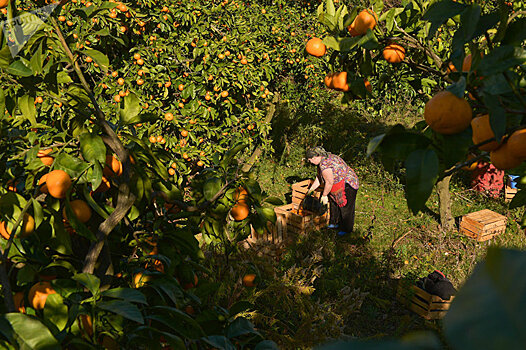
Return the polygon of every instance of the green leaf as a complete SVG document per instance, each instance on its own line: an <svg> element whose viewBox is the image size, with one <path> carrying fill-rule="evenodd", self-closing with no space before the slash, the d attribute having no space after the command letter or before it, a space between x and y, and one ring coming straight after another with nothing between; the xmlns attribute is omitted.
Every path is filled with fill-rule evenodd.
<svg viewBox="0 0 526 350"><path fill-rule="evenodd" d="M60 332L66 327L68 320L68 307L64 304L64 300L60 294L51 294L46 299L44 311L43 310L45 320L55 325Z"/></svg>
<svg viewBox="0 0 526 350"><path fill-rule="evenodd" d="M62 152L56 156L54 164L54 168L66 171L72 178L76 178L80 176L85 170L89 168L90 165L76 157L74 157L64 152Z"/></svg>
<svg viewBox="0 0 526 350"><path fill-rule="evenodd" d="M366 156L369 157L377 150L383 140L386 135L387 134L381 134L372 138L369 142L367 147Z"/></svg>
<svg viewBox="0 0 526 350"><path fill-rule="evenodd" d="M125 300L125 301L139 303L143 304L147 304L146 297L139 291L134 289L128 288L114 288L105 291L101 293L101 296L108 297Z"/></svg>
<svg viewBox="0 0 526 350"><path fill-rule="evenodd" d="M254 349L255 350L279 350L279 348L277 344L273 341L269 340L262 340L264 341L259 342Z"/></svg>
<svg viewBox="0 0 526 350"><path fill-rule="evenodd" d="M509 205L509 208L512 209L518 208L526 205L526 190L522 189L516 193Z"/></svg>
<svg viewBox="0 0 526 350"><path fill-rule="evenodd" d="M236 350L236 347L231 343L229 339L224 336L220 336L218 335L216 336L210 336L202 338L202 341L213 347L218 349L229 350Z"/></svg>
<svg viewBox="0 0 526 350"><path fill-rule="evenodd" d="M466 80L464 76L461 76L459 80L453 84L449 85L446 89L448 91L452 93L456 96L463 99L465 95L466 85Z"/></svg>
<svg viewBox="0 0 526 350"><path fill-rule="evenodd" d="M35 105L34 100L30 95L24 95L18 99L18 104L19 108L25 119L26 119L30 122L33 127L37 124L36 117L37 112L36 109Z"/></svg>
<svg viewBox="0 0 526 350"><path fill-rule="evenodd" d="M112 300L110 301L106 301L97 303L97 307L104 310L109 311L141 324L144 324L144 319L139 309L135 305L130 303L126 301L116 300Z"/></svg>
<svg viewBox="0 0 526 350"><path fill-rule="evenodd" d="M474 4L468 7L462 12L460 22L461 23L454 35L452 43L452 50L456 52L457 51L463 51L464 44L472 40L474 34L478 24L480 18L481 10L480 5Z"/></svg>
<svg viewBox="0 0 526 350"><path fill-rule="evenodd" d="M439 165L439 161L435 151L427 149L420 149L410 153L405 162L406 172L406 186L405 190L407 202L410 209L415 213L422 209L430 195L438 177Z"/></svg>
<svg viewBox="0 0 526 350"><path fill-rule="evenodd" d="M122 124L129 124L134 122L134 120L142 110L140 103L140 101L133 92L124 98L123 104L124 106L119 109L120 120Z"/></svg>
<svg viewBox="0 0 526 350"><path fill-rule="evenodd" d="M220 164L221 167L226 168L231 162L234 157L241 151L247 147L248 147L248 144L240 142L226 152L221 161Z"/></svg>
<svg viewBox="0 0 526 350"><path fill-rule="evenodd" d="M7 71L10 74L25 77L33 76L33 71L28 67L20 60L18 60L13 62L8 66Z"/></svg>
<svg viewBox="0 0 526 350"><path fill-rule="evenodd" d="M203 187L203 194L205 199L207 200L211 200L220 190L223 184L221 179L217 177L212 177L208 179L207 180Z"/></svg>
<svg viewBox="0 0 526 350"><path fill-rule="evenodd" d="M333 16L335 15L335 9L334 5L333 0L326 0L325 3L326 11L325 11L328 15Z"/></svg>
<svg viewBox="0 0 526 350"><path fill-rule="evenodd" d="M439 150L439 156L440 162L444 164L445 168L448 169L453 166L460 162L465 160L465 156L468 152L469 147L473 145L471 128L469 128L457 134L447 135L437 134L436 137L439 142L438 142L441 146Z"/></svg>
<svg viewBox="0 0 526 350"><path fill-rule="evenodd" d="M102 164L105 164L106 158L106 147L102 139L99 135L92 133L87 132L80 135L79 138L80 144L80 148L83 158L87 161L91 163L95 163L97 161Z"/></svg>
<svg viewBox="0 0 526 350"><path fill-rule="evenodd" d="M503 72L513 67L523 64L526 60L526 50L519 47L505 45L496 48L487 55L483 57L479 64L478 69L480 75L487 76Z"/></svg>
<svg viewBox="0 0 526 350"><path fill-rule="evenodd" d="M500 19L500 15L497 11L492 13L486 14L481 16L477 25L477 27L472 37L474 38L484 34L486 31L496 26Z"/></svg>
<svg viewBox="0 0 526 350"><path fill-rule="evenodd" d="M91 49L87 49L81 51L83 54L90 57L105 71L108 69L109 65L109 61L108 57L101 52L96 50Z"/></svg>
<svg viewBox="0 0 526 350"><path fill-rule="evenodd" d="M504 37L501 44L503 45L520 46L525 39L526 41L526 18L517 18L509 24Z"/></svg>
<svg viewBox="0 0 526 350"><path fill-rule="evenodd" d="M30 62L31 68L34 74L41 74L43 69L42 45L42 44L42 41L33 56L31 57Z"/></svg>
<svg viewBox="0 0 526 350"><path fill-rule="evenodd" d="M243 317L238 317L230 324L226 331L226 336L230 339L244 335L249 334L260 335L260 333L255 330L253 325L250 321Z"/></svg>
<svg viewBox="0 0 526 350"><path fill-rule="evenodd" d="M240 301L235 304L231 306L229 312L229 316L232 317L238 314L239 313L249 310L254 309L254 304L251 303L247 301Z"/></svg>
<svg viewBox="0 0 526 350"><path fill-rule="evenodd" d="M506 112L503 106L501 106L499 97L494 95L483 94L482 98L485 104L489 111L490 119L490 124L492 129L495 134L496 139L499 140L503 137L506 132Z"/></svg>
<svg viewBox="0 0 526 350"><path fill-rule="evenodd" d="M445 335L452 348L459 349L518 349L523 348L526 341L526 333L523 328L526 323L526 282L524 278L526 271L526 256L525 252L490 247L485 261L479 263L456 296L444 320Z"/></svg>
<svg viewBox="0 0 526 350"><path fill-rule="evenodd" d="M6 109L6 98L4 90L0 88L0 120L4 115L4 113Z"/></svg>
<svg viewBox="0 0 526 350"><path fill-rule="evenodd" d="M271 208L267 208L257 207L256 210L259 216L263 219L271 222L274 223L276 222L276 216L275 211Z"/></svg>
<svg viewBox="0 0 526 350"><path fill-rule="evenodd" d="M13 57L12 57L9 45L4 45L2 49L0 51L0 67L6 69L7 69L13 60Z"/></svg>
<svg viewBox="0 0 526 350"><path fill-rule="evenodd" d="M90 290L90 292L94 295L98 294L100 286L100 279L94 275L86 273L78 273L73 276L72 279L78 282Z"/></svg>
<svg viewBox="0 0 526 350"><path fill-rule="evenodd" d="M272 196L270 196L266 198L265 197L264 202L274 205L282 205L284 204L282 200L280 198Z"/></svg>
<svg viewBox="0 0 526 350"><path fill-rule="evenodd" d="M43 214L43 209L40 203L34 198L32 198L33 214L33 215L35 222L35 229L38 229L43 220L44 215Z"/></svg>
<svg viewBox="0 0 526 350"><path fill-rule="evenodd" d="M141 113L127 120L127 124L145 123L158 121L159 117L159 116L153 113L147 113Z"/></svg>
<svg viewBox="0 0 526 350"><path fill-rule="evenodd" d="M379 48L379 44L377 39L374 33L371 29L368 29L366 34L360 37L359 38L358 42L356 44L361 47L367 50L373 50Z"/></svg>
<svg viewBox="0 0 526 350"><path fill-rule="evenodd" d="M421 19L426 20L431 22L431 26L428 33L428 37L433 36L438 28L448 20L448 19L457 15L464 11L467 5L454 1L450 0L442 0L431 4Z"/></svg>
<svg viewBox="0 0 526 350"><path fill-rule="evenodd" d="M17 341L21 349L50 350L60 350L61 348L58 341L51 333L49 329L42 324L39 320L34 317L19 313L10 313L0 316L1 319L7 320L13 329L13 330L16 335Z"/></svg>

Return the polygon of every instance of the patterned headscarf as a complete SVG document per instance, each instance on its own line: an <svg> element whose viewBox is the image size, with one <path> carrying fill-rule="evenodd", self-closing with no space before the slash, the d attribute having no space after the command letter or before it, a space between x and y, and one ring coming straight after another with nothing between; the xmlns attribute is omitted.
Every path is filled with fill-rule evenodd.
<svg viewBox="0 0 526 350"><path fill-rule="evenodd" d="M328 152L322 147L320 146L316 146L318 147L311 148L307 150L305 155L307 160L317 156L326 157L328 156Z"/></svg>

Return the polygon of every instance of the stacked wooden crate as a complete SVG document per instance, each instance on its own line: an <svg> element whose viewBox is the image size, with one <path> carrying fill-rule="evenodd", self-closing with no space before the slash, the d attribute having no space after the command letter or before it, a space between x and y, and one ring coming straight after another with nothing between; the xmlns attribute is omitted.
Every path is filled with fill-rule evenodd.
<svg viewBox="0 0 526 350"><path fill-rule="evenodd" d="M329 215L327 211L324 215L318 215L312 212L303 210L301 204L306 195L313 180L305 180L292 185L292 203L274 208L277 218L275 226L270 228L262 235L258 235L253 232L250 240L262 240L269 241L273 243L282 243L294 239L294 237L310 230L320 229L327 226ZM322 185L314 193L315 198L320 198L323 190Z"/></svg>
<svg viewBox="0 0 526 350"><path fill-rule="evenodd" d="M505 232L507 217L487 209L475 212L463 216L460 225L460 231L469 237L473 238L480 242L488 240L501 233Z"/></svg>

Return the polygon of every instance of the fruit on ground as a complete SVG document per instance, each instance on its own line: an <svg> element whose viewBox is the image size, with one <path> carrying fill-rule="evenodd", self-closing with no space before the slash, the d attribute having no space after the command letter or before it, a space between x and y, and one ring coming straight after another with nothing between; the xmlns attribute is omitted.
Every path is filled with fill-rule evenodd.
<svg viewBox="0 0 526 350"><path fill-rule="evenodd" d="M255 282L256 275L254 274L247 274L243 276L242 282L245 287L253 287L255 286Z"/></svg>
<svg viewBox="0 0 526 350"><path fill-rule="evenodd" d="M347 82L347 72L336 72L328 75L326 77L324 81L327 87L335 90L342 91L346 92L350 90L350 88Z"/></svg>
<svg viewBox="0 0 526 350"><path fill-rule="evenodd" d="M352 36L356 36L366 34L368 29L373 30L377 23L377 17L373 10L366 9L366 10L361 11L353 21L351 25L348 28L348 30Z"/></svg>
<svg viewBox="0 0 526 350"><path fill-rule="evenodd" d="M239 201L232 207L230 213L232 217L235 221L241 221L247 218L250 212L250 209L248 205L243 201Z"/></svg>
<svg viewBox="0 0 526 350"><path fill-rule="evenodd" d="M39 310L44 309L45 304L48 296L56 293L49 282L39 282L34 285L31 288L28 295L28 299L31 306L35 309Z"/></svg>
<svg viewBox="0 0 526 350"><path fill-rule="evenodd" d="M58 199L62 199L66 197L67 192L71 186L72 182L70 177L65 171L61 170L54 170L48 174L46 182L47 188L50 195Z"/></svg>
<svg viewBox="0 0 526 350"><path fill-rule="evenodd" d="M88 222L92 215L92 211L90 207L85 201L78 199L70 202L71 209L74 214L80 222L84 223ZM66 207L64 207L63 210L63 217L66 221L68 220L67 215Z"/></svg>
<svg viewBox="0 0 526 350"><path fill-rule="evenodd" d="M526 159L526 129L521 129L512 133L507 142L510 151L512 155L516 158L522 159L522 160Z"/></svg>
<svg viewBox="0 0 526 350"><path fill-rule="evenodd" d="M30 235L34 232L35 226L35 222L33 217L29 213L25 213L22 221L21 226L16 237L20 238L24 238ZM2 221L0 224L0 235L7 240L10 236L12 231L11 230L6 223Z"/></svg>
<svg viewBox="0 0 526 350"><path fill-rule="evenodd" d="M454 95L454 94L448 91L442 91L438 93L426 103L424 111L424 117L427 124L435 131L441 134L455 134L460 132L469 127L472 119L472 109L467 101Z"/></svg>
<svg viewBox="0 0 526 350"><path fill-rule="evenodd" d="M502 170L506 170L514 168L518 166L522 163L523 159L515 157L512 153L508 143L505 143L495 150L490 152L490 160L495 167Z"/></svg>
<svg viewBox="0 0 526 350"><path fill-rule="evenodd" d="M492 138L495 138L495 135L491 127L489 114L485 114L475 118L471 121L472 131L473 131L472 138L473 142L475 145ZM491 142L480 146L478 148L483 151L491 151L496 149L499 147L500 143L496 141Z"/></svg>
<svg viewBox="0 0 526 350"><path fill-rule="evenodd" d="M37 156L42 162L43 164L47 166L51 166L52 165L54 161L54 157L47 155L52 152L52 149L46 149L44 150L39 150Z"/></svg>
<svg viewBox="0 0 526 350"><path fill-rule="evenodd" d="M405 58L405 48L402 46L398 44L390 44L384 48L382 53L385 60L390 63L394 63L393 64L402 62Z"/></svg>
<svg viewBox="0 0 526 350"><path fill-rule="evenodd" d="M318 57L322 57L326 52L326 47L323 43L321 39L316 37L309 40L306 45L306 49L307 53L313 56Z"/></svg>
<svg viewBox="0 0 526 350"><path fill-rule="evenodd" d="M122 175L123 169L122 164L115 156L111 155L107 155L106 158L106 164L103 170L104 177L105 176L109 178L110 177L118 176Z"/></svg>

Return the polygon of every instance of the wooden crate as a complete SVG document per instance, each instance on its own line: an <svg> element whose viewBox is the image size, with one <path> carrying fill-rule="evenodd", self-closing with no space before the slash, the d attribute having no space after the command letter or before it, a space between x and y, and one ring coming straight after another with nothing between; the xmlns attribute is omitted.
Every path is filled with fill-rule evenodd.
<svg viewBox="0 0 526 350"><path fill-rule="evenodd" d="M475 212L463 216L460 225L460 231L466 235L480 242L488 240L501 233L505 232L507 218L504 216L487 209Z"/></svg>
<svg viewBox="0 0 526 350"><path fill-rule="evenodd" d="M401 283L399 283L397 294L398 300L402 302L409 310L413 311L422 317L428 320L442 319L449 309L454 297L453 295L449 300L444 300L438 296L431 294L415 285L408 285Z"/></svg>
<svg viewBox="0 0 526 350"><path fill-rule="evenodd" d="M505 202L510 202L514 197L518 190L516 189L514 189L508 186L505 186L505 192L504 190L505 196Z"/></svg>
<svg viewBox="0 0 526 350"><path fill-rule="evenodd" d="M328 220L328 212L321 216L320 216L308 211L303 211L303 215L298 214L297 212L299 205L295 203L291 203L278 207L274 208L277 218L275 232L275 234L278 240L283 241L289 238L293 238L294 235L301 234L309 230L320 229L327 226Z"/></svg>
<svg viewBox="0 0 526 350"><path fill-rule="evenodd" d="M298 205L302 202L306 195L310 186L313 182L313 180L307 179L292 185L292 203ZM321 185L315 190L313 195L317 198L320 198L322 194L323 190L323 185Z"/></svg>

